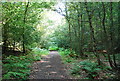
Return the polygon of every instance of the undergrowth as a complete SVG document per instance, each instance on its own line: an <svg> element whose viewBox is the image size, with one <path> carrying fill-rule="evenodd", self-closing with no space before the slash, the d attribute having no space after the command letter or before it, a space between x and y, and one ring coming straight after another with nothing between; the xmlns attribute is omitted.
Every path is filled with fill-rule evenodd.
<svg viewBox="0 0 120 81"><path fill-rule="evenodd" d="M50 46L48 50L50 50L54 51L59 50L58 46Z"/></svg>
<svg viewBox="0 0 120 81"><path fill-rule="evenodd" d="M60 48L59 49L59 54L61 55L63 63L64 62L65 63L69 63L70 65L69 69L70 75L71 73L74 77L78 77L82 79L96 79L105 78L106 76L106 75L104 72L105 76L102 75L101 77L100 72L107 71L105 70L112 69L110 67L103 64L100 66L98 64L94 59L95 59L95 56L90 52L91 53L86 52L85 54L89 55L89 57L87 57L87 59L85 58L86 59L80 58L79 58L75 52L68 49ZM81 60L80 61L80 62L77 61ZM86 60L88 59L89 59L90 60Z"/></svg>
<svg viewBox="0 0 120 81"><path fill-rule="evenodd" d="M32 51L33 56L36 60L40 61L38 60L41 60L41 56L44 55L48 55L49 53L49 51L45 49L38 48L34 48Z"/></svg>
<svg viewBox="0 0 120 81"><path fill-rule="evenodd" d="M70 49L59 48L59 53L61 56L64 63L68 63L73 62L76 58L77 54L73 51L69 50Z"/></svg>
<svg viewBox="0 0 120 81"><path fill-rule="evenodd" d="M29 56L28 58L28 55L24 56L20 56L20 57L10 55L10 56L4 59L3 62L4 63L3 66L3 79L21 79L21 81L24 80L26 80L28 76L29 76L31 63L35 60L31 57Z"/></svg>
<svg viewBox="0 0 120 81"><path fill-rule="evenodd" d="M73 69L70 70L72 75L82 75L83 71L87 74L86 75L84 78L85 79L98 79L99 77L99 73L104 70L109 69L111 68L107 66L102 67L104 66L100 66L95 62L93 62L89 60L85 60L83 61L82 61L73 65L75 66L71 68Z"/></svg>
<svg viewBox="0 0 120 81"><path fill-rule="evenodd" d="M3 63L3 79L19 79L19 81L23 81L27 79L28 79L29 74L30 76L30 71L31 69L30 68L33 62L36 61L41 60L41 55L48 54L48 51L44 49L34 48L36 49L33 49L31 53L25 55L17 56L9 55L8 57L4 58Z"/></svg>

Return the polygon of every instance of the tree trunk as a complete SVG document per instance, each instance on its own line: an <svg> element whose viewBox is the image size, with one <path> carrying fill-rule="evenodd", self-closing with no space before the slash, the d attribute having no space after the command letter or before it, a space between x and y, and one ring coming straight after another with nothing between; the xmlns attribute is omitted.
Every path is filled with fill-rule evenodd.
<svg viewBox="0 0 120 81"><path fill-rule="evenodd" d="M81 25L82 23L80 23L80 19L79 14L80 14L78 9L77 8L77 12L78 18L77 16L78 29L78 38L77 36L78 44L78 51L81 57L85 57L84 56L82 48L82 42L79 40L83 40L81 38L82 31L81 33ZM82 22L82 18L81 21Z"/></svg>
<svg viewBox="0 0 120 81"><path fill-rule="evenodd" d="M113 56L114 67L115 66L117 68L116 62L116 58L113 50L114 49L113 46L113 32L112 34L113 30L113 15L112 11L113 13L112 1L110 4L110 21L111 19L110 28L110 38L111 42L110 40L111 44L110 49Z"/></svg>
<svg viewBox="0 0 120 81"><path fill-rule="evenodd" d="M25 53L25 27L23 25L23 36L22 34L23 40L23 53ZM25 26L26 22L26 16L29 4L29 2L27 2L27 3L24 15L24 20L23 21Z"/></svg>
<svg viewBox="0 0 120 81"><path fill-rule="evenodd" d="M80 37L81 41L80 43L82 44L80 44L81 48L80 47L82 55L85 56L83 51L84 39L84 33L83 22L82 23L83 16L82 18L83 15L81 13L81 37L80 35L81 39Z"/></svg>
<svg viewBox="0 0 120 81"><path fill-rule="evenodd" d="M70 22L68 18L68 12L66 11L68 11L67 8L67 4L66 2L65 7L66 10L65 10L67 22L68 22L69 30L69 39L70 47L71 49L71 43L72 45L71 40L71 31Z"/></svg>
<svg viewBox="0 0 120 81"><path fill-rule="evenodd" d="M97 49L95 36L94 35L94 29L92 25L92 17L89 10L88 9L87 2L85 2L86 11L88 16L89 24L91 33L91 37L93 41L93 48L95 56L97 57L98 65L102 65L101 64L100 58L98 54L96 54Z"/></svg>
<svg viewBox="0 0 120 81"><path fill-rule="evenodd" d="M3 33L2 31L3 37L3 46L2 51L3 49L2 53L5 53L8 49L7 48L8 46L7 41L8 37L7 32L7 26L8 26L6 22L4 25L2 21L3 29Z"/></svg>
<svg viewBox="0 0 120 81"><path fill-rule="evenodd" d="M109 46L109 42L107 33L105 25L106 13L105 6L103 2L102 1L103 13L103 18L102 22L104 34L105 47L108 52L107 55L108 53L108 58L110 66L113 68L113 64L111 63L113 63L110 56L110 52L109 49L110 51Z"/></svg>

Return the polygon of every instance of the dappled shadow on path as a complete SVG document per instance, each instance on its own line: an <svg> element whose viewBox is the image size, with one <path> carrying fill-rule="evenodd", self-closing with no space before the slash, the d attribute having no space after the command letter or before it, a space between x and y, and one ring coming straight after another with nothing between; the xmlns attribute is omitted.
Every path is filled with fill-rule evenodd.
<svg viewBox="0 0 120 81"><path fill-rule="evenodd" d="M45 55L41 61L39 61L35 62L32 67L32 71L30 77L30 79L68 79L68 74L67 76L66 69L65 70L64 66L61 61L61 58L57 51L50 51L50 54L46 56Z"/></svg>

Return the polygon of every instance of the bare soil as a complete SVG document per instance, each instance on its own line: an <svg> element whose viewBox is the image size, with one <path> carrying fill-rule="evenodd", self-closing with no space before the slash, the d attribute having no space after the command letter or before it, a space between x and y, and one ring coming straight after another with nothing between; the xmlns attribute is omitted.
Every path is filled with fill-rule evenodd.
<svg viewBox="0 0 120 81"><path fill-rule="evenodd" d="M32 79L69 79L69 77L67 73L67 69L66 71L65 66L61 61L61 58L57 51L50 51L50 54L46 56L43 56L43 59L40 61L38 61L33 64L31 74L29 78Z"/></svg>

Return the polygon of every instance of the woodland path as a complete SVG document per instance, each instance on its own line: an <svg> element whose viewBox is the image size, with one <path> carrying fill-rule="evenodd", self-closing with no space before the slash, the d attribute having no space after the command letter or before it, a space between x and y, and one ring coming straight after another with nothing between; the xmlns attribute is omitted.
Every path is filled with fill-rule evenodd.
<svg viewBox="0 0 120 81"><path fill-rule="evenodd" d="M57 51L50 51L50 54L46 56L45 55L41 61L39 61L35 62L32 67L32 71L30 77L30 79L69 79L68 76L67 72L65 68L65 66L66 65L62 64L60 55L59 55Z"/></svg>

